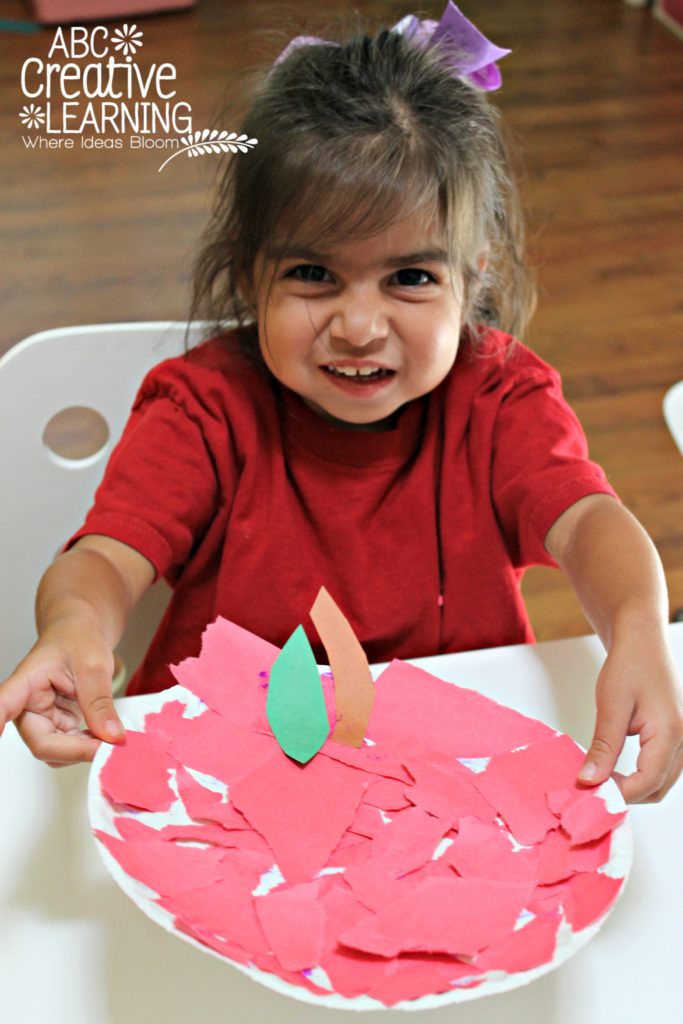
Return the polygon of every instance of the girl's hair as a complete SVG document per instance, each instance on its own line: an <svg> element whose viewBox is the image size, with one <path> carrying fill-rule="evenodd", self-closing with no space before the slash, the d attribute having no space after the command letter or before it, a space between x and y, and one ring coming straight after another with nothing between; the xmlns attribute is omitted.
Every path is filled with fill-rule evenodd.
<svg viewBox="0 0 683 1024"><path fill-rule="evenodd" d="M521 336L532 312L534 291L524 260L522 216L497 113L482 93L449 73L438 47L423 48L384 28L373 37L358 36L341 45L311 44L298 47L269 71L240 130L259 141L253 151L230 159L220 184L213 214L201 242L195 266L192 318L203 318L215 327L231 318L243 326L254 319L239 281L253 279L257 255L272 256L286 242L321 251L347 240L372 236L416 210L440 218L449 255L465 283L464 325L476 339L475 324L484 323ZM481 270L481 256L488 258L485 270Z"/></svg>

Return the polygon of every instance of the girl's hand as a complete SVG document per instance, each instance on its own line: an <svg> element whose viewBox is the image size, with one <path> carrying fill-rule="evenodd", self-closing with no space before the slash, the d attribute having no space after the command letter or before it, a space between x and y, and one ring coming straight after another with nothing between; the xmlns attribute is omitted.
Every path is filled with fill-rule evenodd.
<svg viewBox="0 0 683 1024"><path fill-rule="evenodd" d="M116 742L123 740L124 731L114 708L112 697L113 653L99 636L86 628L81 620L69 620L50 627L5 682L0 685L0 734L8 721L14 720L20 735L35 757L55 767L92 760L101 740ZM83 718L90 731L82 731Z"/></svg>
<svg viewBox="0 0 683 1024"><path fill-rule="evenodd" d="M660 801L676 781L683 769L683 692L671 657L665 644L661 645L651 637L642 637L640 641L634 640L614 644L599 675L596 688L597 716L594 737L578 779L581 784L596 785L606 780L613 772L615 764L627 735L639 735L640 751L635 772L627 776L616 773L615 778L626 801L630 803Z"/></svg>
<svg viewBox="0 0 683 1024"><path fill-rule="evenodd" d="M663 567L652 542L636 518L609 496L598 494L585 497L568 508L555 522L546 536L546 548L570 578L585 613L609 653L598 678L596 692L597 717L594 737L578 781L595 786L610 777L627 735L639 735L640 749L636 771L629 776L616 779L627 802L660 800L676 781L683 767L683 695L668 644L667 625L668 601Z"/></svg>

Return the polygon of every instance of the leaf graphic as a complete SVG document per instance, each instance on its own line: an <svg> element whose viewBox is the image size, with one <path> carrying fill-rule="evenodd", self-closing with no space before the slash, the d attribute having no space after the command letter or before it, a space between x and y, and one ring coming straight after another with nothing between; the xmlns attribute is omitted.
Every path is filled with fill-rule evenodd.
<svg viewBox="0 0 683 1024"><path fill-rule="evenodd" d="M162 163L158 170L162 171L170 161L182 153L186 153L190 158L207 154L234 153L247 153L252 146L257 144L257 139L247 139L245 134L238 136L236 132L232 132L204 129L181 137L182 148L178 149ZM24 121L29 112L25 106L20 116ZM45 118L41 113L36 116Z"/></svg>
<svg viewBox="0 0 683 1024"><path fill-rule="evenodd" d="M306 763L318 752L329 735L330 727L324 700L320 677L310 645L302 626L298 626L287 641L271 669L266 704L266 714L274 735L284 752L289 756L301 763Z"/></svg>

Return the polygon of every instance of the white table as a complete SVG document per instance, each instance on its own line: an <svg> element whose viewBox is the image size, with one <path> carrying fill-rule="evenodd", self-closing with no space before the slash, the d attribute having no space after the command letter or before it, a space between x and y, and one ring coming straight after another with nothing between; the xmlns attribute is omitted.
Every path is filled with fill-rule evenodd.
<svg viewBox="0 0 683 1024"><path fill-rule="evenodd" d="M660 804L635 806L630 812L635 839L635 862L626 892L598 936L569 962L524 989L432 1011L349 1014L294 1001L266 989L225 964L172 937L146 918L108 876L91 837L85 809L86 766L53 772L33 760L10 727L0 741L0 1019L8 1024L250 1024L270 1020L283 1024L322 1024L355 1020L472 1024L644 1024L679 1024L683 1019L683 781ZM567 732L585 746L590 742L593 722L593 683L602 658L602 647L593 637L424 659L419 663L441 676L476 689ZM676 661L683 671L683 623L670 627ZM633 763L634 746L630 740L621 765Z"/></svg>

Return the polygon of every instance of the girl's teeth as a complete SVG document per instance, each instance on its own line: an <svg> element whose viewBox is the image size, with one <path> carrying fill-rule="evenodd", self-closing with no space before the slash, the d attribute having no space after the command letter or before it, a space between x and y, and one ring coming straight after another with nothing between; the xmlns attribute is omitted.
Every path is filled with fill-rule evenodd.
<svg viewBox="0 0 683 1024"><path fill-rule="evenodd" d="M331 366L326 368L332 373L348 377L358 377L356 376L367 377L373 375L383 375L385 371L379 368L365 367L353 368L355 367L341 367Z"/></svg>

